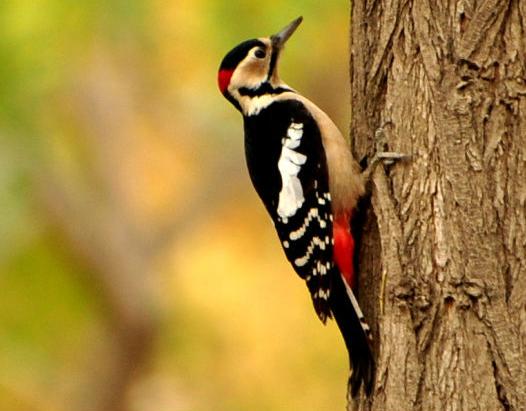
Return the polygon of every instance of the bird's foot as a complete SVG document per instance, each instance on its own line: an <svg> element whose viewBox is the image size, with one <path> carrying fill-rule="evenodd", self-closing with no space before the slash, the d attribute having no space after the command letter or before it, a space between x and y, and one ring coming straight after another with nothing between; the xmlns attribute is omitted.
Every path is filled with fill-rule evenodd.
<svg viewBox="0 0 526 411"><path fill-rule="evenodd" d="M391 165L399 161L409 160L411 156L406 154L395 152L387 151L387 143L385 133L383 127L381 127L376 130L375 135L375 153L368 165L366 169L362 173L363 181L367 182L376 168L381 162L385 165Z"/></svg>

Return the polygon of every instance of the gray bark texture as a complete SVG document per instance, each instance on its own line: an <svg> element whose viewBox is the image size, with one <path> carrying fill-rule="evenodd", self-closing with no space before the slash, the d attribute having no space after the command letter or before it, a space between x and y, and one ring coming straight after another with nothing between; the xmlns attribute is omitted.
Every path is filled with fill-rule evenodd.
<svg viewBox="0 0 526 411"><path fill-rule="evenodd" d="M526 0L353 0L351 30L352 138L357 159L372 153L375 131L383 126L389 150L413 155L410 161L375 170L372 186L372 203L361 248L360 301L374 333L377 370L374 394L368 399L363 396L349 403L349 409L370 410L478 410L483 411L526 410Z"/></svg>

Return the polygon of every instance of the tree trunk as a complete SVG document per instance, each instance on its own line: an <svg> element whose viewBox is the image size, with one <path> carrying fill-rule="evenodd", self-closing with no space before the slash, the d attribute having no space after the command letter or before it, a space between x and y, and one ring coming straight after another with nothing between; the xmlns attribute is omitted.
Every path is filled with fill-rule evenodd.
<svg viewBox="0 0 526 411"><path fill-rule="evenodd" d="M526 410L526 23L526 0L456 0L437 2L426 0L352 0L351 44L352 120L351 132L356 158L372 153L375 131L383 126L389 149L413 155L411 161L375 171L372 187L372 204L361 249L360 300L374 332L376 345L377 371L374 394L367 400L363 395L348 407L364 410Z"/></svg>

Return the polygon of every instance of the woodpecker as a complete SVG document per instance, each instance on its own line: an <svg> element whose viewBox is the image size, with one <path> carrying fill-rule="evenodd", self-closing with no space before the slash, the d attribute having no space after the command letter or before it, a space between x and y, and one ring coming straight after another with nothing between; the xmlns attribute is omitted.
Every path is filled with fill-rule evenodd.
<svg viewBox="0 0 526 411"><path fill-rule="evenodd" d="M372 391L375 367L371 349L371 333L353 292L356 286L355 247L351 224L359 200L365 193L365 185L376 158L364 173L353 157L343 136L329 116L313 103L281 80L278 74L278 62L285 44L303 20L300 16L276 34L243 42L226 54L220 65L217 82L221 92L243 115L246 162L251 180L273 222L286 257L298 275L306 282L316 313L324 324L328 318L335 318L348 350L351 371L349 382L353 398L363 383L366 394Z"/></svg>

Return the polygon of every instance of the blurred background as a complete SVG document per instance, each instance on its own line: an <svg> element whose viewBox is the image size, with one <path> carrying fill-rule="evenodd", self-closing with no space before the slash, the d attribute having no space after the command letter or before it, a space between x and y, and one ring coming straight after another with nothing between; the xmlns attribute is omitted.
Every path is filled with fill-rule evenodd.
<svg viewBox="0 0 526 411"><path fill-rule="evenodd" d="M345 349L333 322L324 327L315 316L306 288L287 264L267 215L250 185L244 161L241 117L217 90L216 73L220 61L231 48L245 39L271 34L301 14L306 19L289 43L279 72L286 81L323 107L346 133L348 113L348 2L307 0L260 1L172 0L1 0L0 5L0 411L122 411L337 410L345 406L347 363Z"/></svg>

